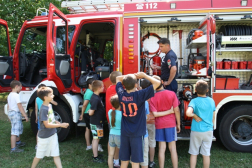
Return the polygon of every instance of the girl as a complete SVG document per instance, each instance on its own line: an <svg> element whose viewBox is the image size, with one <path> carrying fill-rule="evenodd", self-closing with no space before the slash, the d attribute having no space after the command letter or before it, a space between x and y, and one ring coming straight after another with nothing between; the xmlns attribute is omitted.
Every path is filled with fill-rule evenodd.
<svg viewBox="0 0 252 168"><path fill-rule="evenodd" d="M110 123L110 127L109 144L109 149L108 164L109 168L113 168L113 158L115 151L115 147L120 148L120 143L121 129L121 125L122 113L120 110L120 105L119 100L117 95L115 95L111 97L110 101L112 105L113 109L109 110L108 114ZM115 167L121 166L119 164L119 159L114 161Z"/></svg>

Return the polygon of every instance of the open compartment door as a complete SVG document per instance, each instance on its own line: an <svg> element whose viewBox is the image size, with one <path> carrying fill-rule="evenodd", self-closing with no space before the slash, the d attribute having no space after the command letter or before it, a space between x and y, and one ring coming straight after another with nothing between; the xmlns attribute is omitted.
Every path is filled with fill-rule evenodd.
<svg viewBox="0 0 252 168"><path fill-rule="evenodd" d="M67 88L70 88L72 84L70 62L71 60L68 49L69 46L68 41L68 21L66 16L57 8L52 4L50 4L49 9L48 23L47 30L47 65L48 65L47 69L48 79L54 81L56 84L58 89L61 93L67 91ZM54 28L58 26L62 27L64 28L59 30ZM58 16L58 18L54 18L54 14Z"/></svg>
<svg viewBox="0 0 252 168"><path fill-rule="evenodd" d="M12 56L10 42L8 28L7 22L4 20L0 19L0 59L0 92L10 91L11 90L10 86L10 82L14 79L13 62L13 58Z"/></svg>

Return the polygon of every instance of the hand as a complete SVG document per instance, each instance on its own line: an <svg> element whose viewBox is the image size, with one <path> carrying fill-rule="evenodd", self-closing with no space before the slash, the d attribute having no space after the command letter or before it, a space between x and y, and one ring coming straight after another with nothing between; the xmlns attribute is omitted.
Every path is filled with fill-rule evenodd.
<svg viewBox="0 0 252 168"><path fill-rule="evenodd" d="M67 128L69 125L69 123L61 123L61 127L63 128Z"/></svg>
<svg viewBox="0 0 252 168"><path fill-rule="evenodd" d="M194 114L193 118L194 118L196 122L198 122L202 121L202 119L196 115Z"/></svg>
<svg viewBox="0 0 252 168"><path fill-rule="evenodd" d="M177 127L177 133L180 133L181 129L180 124L177 124L176 129Z"/></svg>
<svg viewBox="0 0 252 168"><path fill-rule="evenodd" d="M164 87L168 85L169 85L171 84L167 81L163 81L163 83Z"/></svg>
<svg viewBox="0 0 252 168"><path fill-rule="evenodd" d="M150 65L153 70L156 70L157 69L157 65L153 64Z"/></svg>
<svg viewBox="0 0 252 168"><path fill-rule="evenodd" d="M81 121L83 119L83 115L80 115L79 120Z"/></svg>
<svg viewBox="0 0 252 168"><path fill-rule="evenodd" d="M36 122L38 121L36 117L35 123L38 123Z"/></svg>
<svg viewBox="0 0 252 168"><path fill-rule="evenodd" d="M27 116L25 116L26 122L30 121L29 120Z"/></svg>
<svg viewBox="0 0 252 168"><path fill-rule="evenodd" d="M146 121L148 122L150 119L150 115L148 113Z"/></svg>
<svg viewBox="0 0 252 168"><path fill-rule="evenodd" d="M137 78L137 79L141 79L146 77L146 74L143 72L139 72L134 74Z"/></svg>
<svg viewBox="0 0 252 168"><path fill-rule="evenodd" d="M173 110L173 105L170 110L170 114L175 113L174 108Z"/></svg>

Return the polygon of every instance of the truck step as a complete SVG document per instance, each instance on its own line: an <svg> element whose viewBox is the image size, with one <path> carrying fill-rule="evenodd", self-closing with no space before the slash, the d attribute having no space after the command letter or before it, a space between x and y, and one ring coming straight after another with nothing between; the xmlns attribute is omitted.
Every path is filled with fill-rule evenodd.
<svg viewBox="0 0 252 168"><path fill-rule="evenodd" d="M190 134L191 130L189 129L184 129L182 128L180 133L177 134L177 139L180 140L190 140ZM213 135L212 141L216 141L216 139Z"/></svg>

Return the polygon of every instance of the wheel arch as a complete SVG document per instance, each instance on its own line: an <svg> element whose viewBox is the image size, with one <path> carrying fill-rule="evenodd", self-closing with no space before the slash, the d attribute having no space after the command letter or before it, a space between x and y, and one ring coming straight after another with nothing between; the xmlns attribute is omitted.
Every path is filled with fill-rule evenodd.
<svg viewBox="0 0 252 168"><path fill-rule="evenodd" d="M214 129L216 129L218 121L218 119L221 119L223 115L225 115L228 110L227 109L233 108L237 106L244 105L252 105L252 96L230 96L228 97L227 97L221 101L220 102L216 107L215 114L215 118Z"/></svg>

